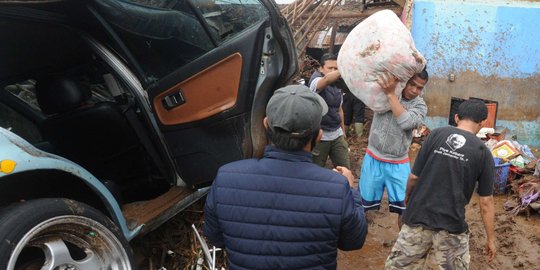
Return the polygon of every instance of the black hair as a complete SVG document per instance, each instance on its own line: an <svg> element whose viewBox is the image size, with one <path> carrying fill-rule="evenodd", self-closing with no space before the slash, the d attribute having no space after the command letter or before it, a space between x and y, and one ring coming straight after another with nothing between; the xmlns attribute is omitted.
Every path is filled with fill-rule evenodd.
<svg viewBox="0 0 540 270"><path fill-rule="evenodd" d="M484 102L479 100L467 100L459 105L457 115L460 120L470 120L476 122L474 123L479 123L487 118L488 114L488 109Z"/></svg>
<svg viewBox="0 0 540 270"><path fill-rule="evenodd" d="M317 137L319 133L319 129L316 129L316 131L312 132L306 136L302 137L297 137L291 136L291 133L284 130L280 128L274 128L274 132L270 128L266 128L266 134L268 139L279 149L289 151L299 151L303 149L309 142L312 142L313 146Z"/></svg>
<svg viewBox="0 0 540 270"><path fill-rule="evenodd" d="M324 66L326 61L331 60L337 61L337 55L334 54L326 53L327 54L323 54L319 62L321 67Z"/></svg>
<svg viewBox="0 0 540 270"><path fill-rule="evenodd" d="M427 65L426 65L423 70L420 73L414 74L423 80L428 81L429 77L429 75L427 71Z"/></svg>

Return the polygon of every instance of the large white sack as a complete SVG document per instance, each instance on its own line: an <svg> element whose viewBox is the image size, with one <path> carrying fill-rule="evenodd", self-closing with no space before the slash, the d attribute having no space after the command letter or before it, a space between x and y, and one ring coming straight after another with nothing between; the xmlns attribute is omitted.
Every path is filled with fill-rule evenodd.
<svg viewBox="0 0 540 270"><path fill-rule="evenodd" d="M372 15L363 21L350 32L340 50L337 61L338 68L342 77L352 93L362 101L375 112L384 112L391 109L386 96L377 82L377 78L384 72L389 72L400 80L395 91L399 98L408 80L415 74L421 72L425 65L425 59L417 50L409 30L405 26L391 10L383 10Z"/></svg>

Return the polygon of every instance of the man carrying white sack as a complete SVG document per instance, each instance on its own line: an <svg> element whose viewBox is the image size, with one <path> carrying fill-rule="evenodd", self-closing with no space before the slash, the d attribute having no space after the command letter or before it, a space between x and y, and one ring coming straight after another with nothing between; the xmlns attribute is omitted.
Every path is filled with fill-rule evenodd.
<svg viewBox="0 0 540 270"><path fill-rule="evenodd" d="M385 186L387 190L390 212L398 214L398 226L401 227L400 216L405 207L404 203L407 180L410 170L410 164L408 154L408 150L411 143L413 130L422 124L427 112L427 106L420 94L428 80L428 74L425 68L419 73L414 75L407 83L401 94L401 98L396 95L395 91L398 81L393 75L386 73L377 80L386 96L392 110L382 113L374 113L373 120L369 136L367 150L363 162L359 182L359 188L362 200L362 204L366 211L379 209Z"/></svg>

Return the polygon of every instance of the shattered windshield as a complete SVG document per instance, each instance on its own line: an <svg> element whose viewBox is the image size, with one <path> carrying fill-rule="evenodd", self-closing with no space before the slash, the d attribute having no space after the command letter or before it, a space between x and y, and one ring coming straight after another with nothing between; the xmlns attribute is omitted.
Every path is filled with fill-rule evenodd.
<svg viewBox="0 0 540 270"><path fill-rule="evenodd" d="M178 39L207 50L213 47L206 34L204 29L197 19L187 6L175 4L169 8L164 3L172 1L132 1L135 2L141 2L141 4L128 1L98 0L101 10L109 22L123 31L147 38L159 40ZM159 5L156 8L148 5L152 3Z"/></svg>
<svg viewBox="0 0 540 270"><path fill-rule="evenodd" d="M200 10L204 18L208 24L216 34L219 42L223 42L234 35L264 19L268 16L267 11L259 1L255 0L192 0L193 4Z"/></svg>
<svg viewBox="0 0 540 270"><path fill-rule="evenodd" d="M177 69L194 60L257 23L268 18L268 13L262 4L256 0L194 0L190 2L186 0L95 0L99 12L114 29L144 70L147 76L152 80L158 80Z"/></svg>

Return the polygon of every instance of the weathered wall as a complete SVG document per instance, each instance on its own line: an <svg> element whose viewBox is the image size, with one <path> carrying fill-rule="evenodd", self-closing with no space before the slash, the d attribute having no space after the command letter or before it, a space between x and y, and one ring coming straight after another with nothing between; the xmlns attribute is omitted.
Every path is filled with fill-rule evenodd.
<svg viewBox="0 0 540 270"><path fill-rule="evenodd" d="M463 98L475 97L499 101L497 126L504 126L510 129L512 134L518 136L518 142L540 147L540 1L492 0L488 1L458 0L416 0L413 12L413 21L412 32L417 47L424 55L428 61L428 70L430 74L430 80L426 88L424 95L429 108L427 123L430 128L447 125L450 106L450 100L452 96ZM451 82L449 78L450 73L455 75L455 81Z"/></svg>

